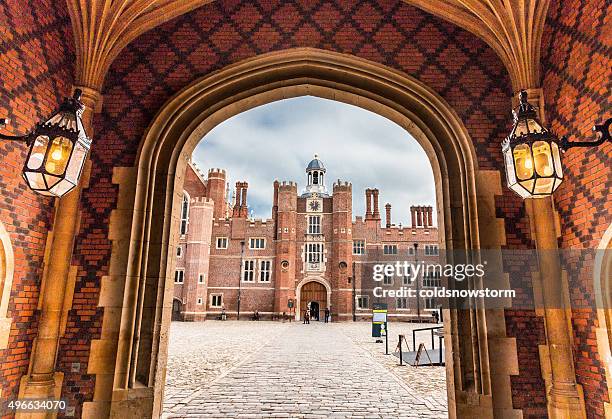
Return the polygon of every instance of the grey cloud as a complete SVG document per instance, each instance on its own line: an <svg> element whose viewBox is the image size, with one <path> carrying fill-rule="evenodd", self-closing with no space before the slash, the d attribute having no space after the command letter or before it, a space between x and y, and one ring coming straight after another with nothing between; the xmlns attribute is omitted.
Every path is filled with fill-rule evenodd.
<svg viewBox="0 0 612 419"><path fill-rule="evenodd" d="M361 216L365 210L364 188L377 186L380 190L380 209L383 214L385 202L391 202L393 209L393 223L409 224L409 205L436 205L432 170L426 155L418 143L401 127L378 115L353 106L314 97L303 97L280 101L253 109L229 119L212 130L197 147L193 156L194 162L204 171L211 167L219 167L227 169L231 185L238 180L249 181L249 203L256 217L266 218L270 216L272 197L272 184L275 179L297 181L300 192L305 186L305 167L316 152L327 167L327 186L331 191L332 183L338 179L351 181L353 185L353 213Z"/></svg>

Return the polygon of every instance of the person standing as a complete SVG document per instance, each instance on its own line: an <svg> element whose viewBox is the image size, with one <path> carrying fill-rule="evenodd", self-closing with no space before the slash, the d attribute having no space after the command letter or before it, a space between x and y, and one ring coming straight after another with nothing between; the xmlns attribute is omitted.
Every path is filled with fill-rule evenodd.
<svg viewBox="0 0 612 419"><path fill-rule="evenodd" d="M304 324L310 324L310 316L309 309L306 309L304 315Z"/></svg>
<svg viewBox="0 0 612 419"><path fill-rule="evenodd" d="M330 312L329 307L327 307L325 308L325 312L324 316L325 316L324 322L327 323L328 323L330 315Z"/></svg>

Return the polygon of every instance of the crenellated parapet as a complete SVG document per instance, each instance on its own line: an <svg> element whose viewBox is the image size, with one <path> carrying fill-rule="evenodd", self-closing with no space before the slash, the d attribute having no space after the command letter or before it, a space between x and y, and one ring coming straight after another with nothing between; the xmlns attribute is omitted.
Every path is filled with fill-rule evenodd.
<svg viewBox="0 0 612 419"><path fill-rule="evenodd" d="M297 195L297 183L293 181L281 181L283 182L279 182L278 189L279 187L279 192L295 192Z"/></svg>
<svg viewBox="0 0 612 419"><path fill-rule="evenodd" d="M334 193L339 192L352 192L352 183L347 181L345 181L337 180L333 185L333 191Z"/></svg>
<svg viewBox="0 0 612 419"><path fill-rule="evenodd" d="M198 206L214 206L214 201L212 198L204 197L192 197L190 200L190 205L191 207Z"/></svg>

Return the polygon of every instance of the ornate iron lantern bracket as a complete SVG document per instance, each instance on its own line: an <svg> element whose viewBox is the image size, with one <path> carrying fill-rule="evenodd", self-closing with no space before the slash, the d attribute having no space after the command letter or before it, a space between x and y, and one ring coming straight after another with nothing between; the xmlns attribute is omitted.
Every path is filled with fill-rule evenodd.
<svg viewBox="0 0 612 419"><path fill-rule="evenodd" d="M31 145L33 137L31 131L30 133L23 135L19 136L7 135L0 133L0 140L6 140L24 142L28 145ZM9 122L10 121L6 118L0 118L0 128L4 128Z"/></svg>
<svg viewBox="0 0 612 419"><path fill-rule="evenodd" d="M593 130L596 136L598 132L600 137L593 141L571 141L564 135L560 140L560 147L564 153L570 148L579 147L596 147L601 145L608 141L612 141L612 137L610 134L610 128L612 124L612 118L608 118L603 124L594 125Z"/></svg>

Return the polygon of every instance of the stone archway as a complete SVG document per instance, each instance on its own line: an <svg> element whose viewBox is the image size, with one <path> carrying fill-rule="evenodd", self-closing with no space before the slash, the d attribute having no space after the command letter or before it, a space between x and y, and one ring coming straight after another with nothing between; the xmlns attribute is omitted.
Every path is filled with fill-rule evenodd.
<svg viewBox="0 0 612 419"><path fill-rule="evenodd" d="M310 284L319 284L326 294L325 299L317 298L321 303L320 309L323 310L330 307L331 303L331 288L327 281L320 278L314 277L307 277L300 282L296 288L296 303L295 320L301 320L303 315L302 311L305 310L303 298L304 287Z"/></svg>
<svg viewBox="0 0 612 419"><path fill-rule="evenodd" d="M606 373L606 379L608 386L608 394L612 401L612 225L610 225L606 231L596 251L595 259L594 280L594 287L596 299L596 303L599 326L596 330L596 334L599 354L603 362ZM606 413L606 417L612 414L612 403L606 403L604 406Z"/></svg>
<svg viewBox="0 0 612 419"><path fill-rule="evenodd" d="M169 326L172 309L172 259L167 256L178 240L179 219L185 170L188 158L197 144L212 128L232 116L257 106L286 98L311 95L355 105L383 116L403 127L422 145L432 165L436 187L442 248L468 250L480 248L479 221L494 224L495 212L490 209L479 213L478 206L481 201L488 205L500 184L498 172L479 172L472 143L465 128L451 107L438 95L418 80L388 67L348 55L307 48L300 48L261 55L230 66L193 83L173 97L159 112L146 133L139 150L137 167L115 169L114 178L119 185L119 203L111 218L110 234L113 239L112 272L121 273L102 285L100 304L104 309L102 337L92 343L88 372L97 376L93 401L84 404L84 416L159 416L163 397ZM513 409L509 376L518 372L515 341L506 337L503 310L450 310L445 317L445 345L449 349L446 361L450 417L480 416L487 417L499 416L514 417L521 414ZM505 356L489 364L489 351ZM485 191L476 191L479 178L486 179Z"/></svg>

